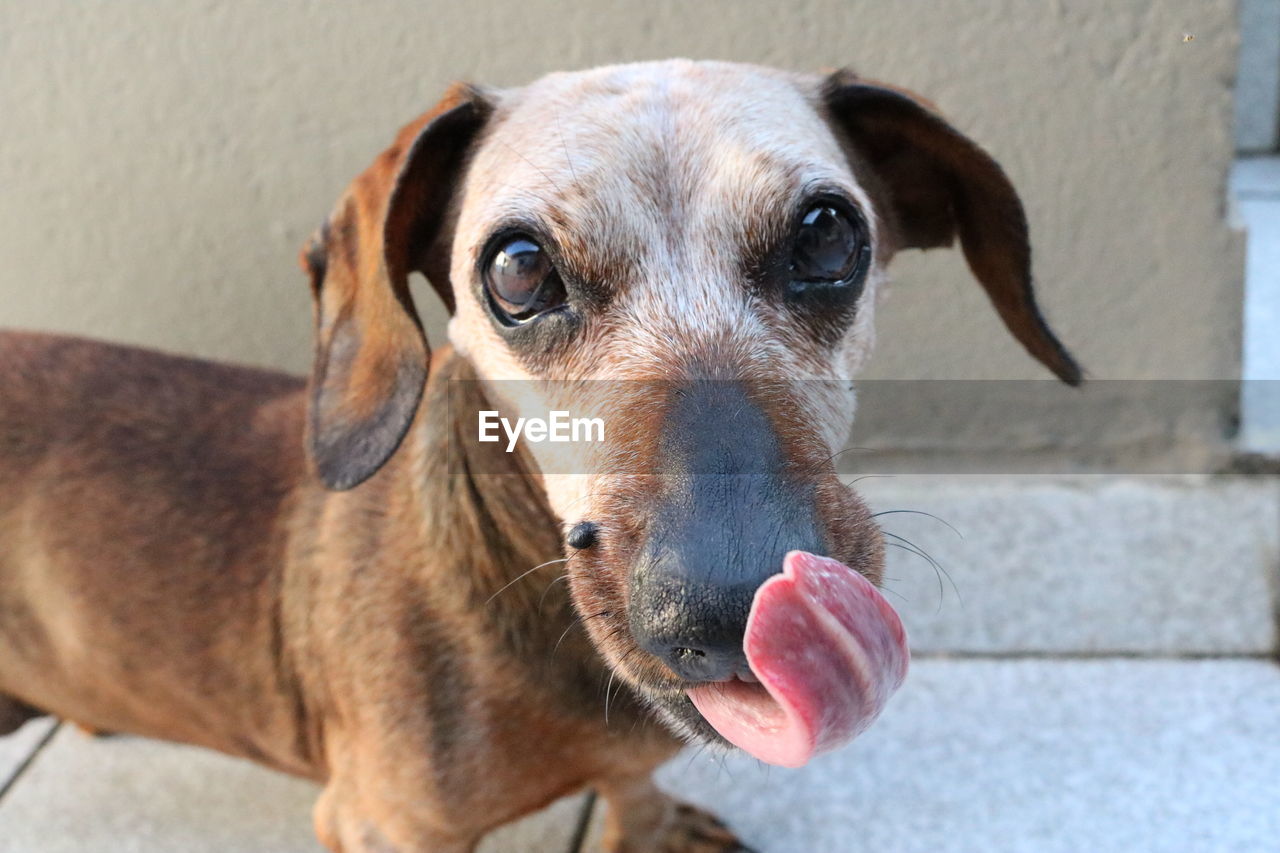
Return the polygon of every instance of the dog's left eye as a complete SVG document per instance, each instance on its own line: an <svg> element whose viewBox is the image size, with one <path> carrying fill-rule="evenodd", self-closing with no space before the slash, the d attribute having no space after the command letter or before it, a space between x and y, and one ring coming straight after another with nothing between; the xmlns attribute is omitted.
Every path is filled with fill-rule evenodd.
<svg viewBox="0 0 1280 853"><path fill-rule="evenodd" d="M802 290L809 285L837 285L852 282L868 265L870 258L870 244L864 222L848 215L839 208L829 203L820 203L810 208L801 218L797 228L790 267L793 289Z"/></svg>
<svg viewBox="0 0 1280 853"><path fill-rule="evenodd" d="M564 284L546 251L532 239L523 235L508 239L491 257L484 274L485 287L502 320L513 323L526 321L550 309L564 304L566 297Z"/></svg>

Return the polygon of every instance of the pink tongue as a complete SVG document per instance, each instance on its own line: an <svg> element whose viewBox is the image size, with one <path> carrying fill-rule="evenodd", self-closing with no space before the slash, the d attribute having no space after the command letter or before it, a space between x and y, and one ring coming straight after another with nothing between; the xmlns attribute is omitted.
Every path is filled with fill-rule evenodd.
<svg viewBox="0 0 1280 853"><path fill-rule="evenodd" d="M781 573L768 579L756 592L747 623L744 643L747 660L759 684L735 681L701 685L687 692L698 711L724 738L765 763L798 768L818 754L840 747L868 728L906 677L909 654L904 629L896 612L868 580L840 562L801 551L788 552Z"/></svg>

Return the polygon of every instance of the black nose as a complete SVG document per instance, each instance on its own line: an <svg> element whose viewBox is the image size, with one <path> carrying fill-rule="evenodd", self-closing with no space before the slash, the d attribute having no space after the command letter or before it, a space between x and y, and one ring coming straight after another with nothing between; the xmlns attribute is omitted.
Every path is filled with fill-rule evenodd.
<svg viewBox="0 0 1280 853"><path fill-rule="evenodd" d="M767 579L781 571L785 553L793 549L824 553L812 487L785 475L778 438L767 415L736 382L698 382L682 390L663 425L660 443L665 464L660 476L662 484L630 582L629 622L636 642L685 680L700 682L752 677L743 647L746 624L757 588Z"/></svg>
<svg viewBox="0 0 1280 853"><path fill-rule="evenodd" d="M739 475L712 487L718 499L694 502L688 512L669 513L653 525L631 579L630 622L634 638L642 648L660 659L683 679L700 682L752 677L744 653L744 636L755 593L764 581L781 571L786 552L793 549L822 553L821 539L812 521L812 511L792 488L779 489L776 482L753 475Z"/></svg>
<svg viewBox="0 0 1280 853"><path fill-rule="evenodd" d="M635 640L641 648L660 659L680 678L694 682L717 681L751 677L743 646L745 627L756 585L744 584L735 589L698 584L676 564L666 566L651 563L635 577L632 587L631 626Z"/></svg>

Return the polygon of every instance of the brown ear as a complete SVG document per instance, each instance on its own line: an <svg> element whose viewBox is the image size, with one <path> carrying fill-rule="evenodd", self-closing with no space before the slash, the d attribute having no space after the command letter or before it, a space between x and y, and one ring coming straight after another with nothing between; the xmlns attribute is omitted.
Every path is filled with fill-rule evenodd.
<svg viewBox="0 0 1280 853"><path fill-rule="evenodd" d="M472 140L492 109L472 88L456 84L434 109L402 129L394 142L351 185L323 227L302 251L301 262L310 275L314 294L317 337L310 393L308 440L311 456L322 479L331 489L351 489L376 472L395 451L410 426L421 397L428 370L429 349L409 291L408 275L423 270L444 222ZM430 278L449 308L453 303L445 268L431 270Z"/></svg>
<svg viewBox="0 0 1280 853"><path fill-rule="evenodd" d="M864 81L845 70L829 76L822 95L832 123L843 130L849 143L877 175L889 200L888 224L898 248L927 248L950 245L958 234L967 262L1009 330L1028 352L1069 385L1082 382L1082 370L1046 323L1035 301L1031 272L1031 257L1026 218L1020 199L1000 166L979 147L918 100L901 91Z"/></svg>

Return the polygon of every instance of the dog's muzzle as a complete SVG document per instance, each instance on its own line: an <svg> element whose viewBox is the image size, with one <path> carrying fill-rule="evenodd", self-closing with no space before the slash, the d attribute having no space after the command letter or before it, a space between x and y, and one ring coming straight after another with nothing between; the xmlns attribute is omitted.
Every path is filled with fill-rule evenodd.
<svg viewBox="0 0 1280 853"><path fill-rule="evenodd" d="M660 440L661 486L638 560L631 576L630 623L637 643L689 683L753 679L742 644L755 591L771 576L779 572L786 552L794 549L824 553L822 538L816 526L812 489L785 476L779 440L765 412L748 395L740 383L705 379L676 388Z"/></svg>
<svg viewBox="0 0 1280 853"><path fill-rule="evenodd" d="M905 633L896 613L869 581L849 567L821 555L826 553L812 485L787 473L777 435L766 414L737 383L705 381L679 390L663 428L661 488L638 560L630 578L630 624L636 643L682 679L694 708L719 735L765 762L801 766L817 753L840 746L870 725L905 676L908 656Z"/></svg>

